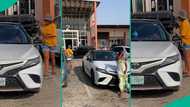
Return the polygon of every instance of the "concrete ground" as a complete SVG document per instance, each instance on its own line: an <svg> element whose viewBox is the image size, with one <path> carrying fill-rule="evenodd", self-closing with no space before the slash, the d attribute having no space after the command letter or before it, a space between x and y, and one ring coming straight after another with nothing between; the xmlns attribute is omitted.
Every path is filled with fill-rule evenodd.
<svg viewBox="0 0 190 107"><path fill-rule="evenodd" d="M118 98L117 93L117 89L116 89L112 87L107 88L105 87L97 87L93 85L92 84L89 78L82 71L81 65L81 61L79 59L78 61L74 61L74 71L70 72L69 81L68 87L64 88L61 88L63 92L63 107L129 107L128 104L128 99L124 98ZM56 76L48 77L44 78L44 80L42 88L40 92L35 94L33 94L22 92L0 93L0 107L55 107L60 107L60 88L59 75L57 74ZM147 91L135 92L132 96L132 107L161 107L165 104L174 100L175 99L180 98L187 95L190 95L190 78L185 77L183 81L180 90L176 92L160 91ZM59 67L57 67L57 72L59 72Z"/></svg>
<svg viewBox="0 0 190 107"><path fill-rule="evenodd" d="M129 107L128 104L128 99L120 98L118 98L117 94L117 90L112 87L113 88L102 88L92 85L88 76L82 72L81 64L80 62L82 61L75 61L74 64L74 69L70 74L68 87L64 88L63 89L63 97L64 95L63 103L64 107ZM165 104L174 100L190 94L190 78L185 77L183 81L180 90L175 92L167 91L147 91L133 92L132 97L132 107L161 107Z"/></svg>
<svg viewBox="0 0 190 107"><path fill-rule="evenodd" d="M46 77L44 79L42 88L39 93L31 94L33 93L23 92L1 92L0 95L0 107L60 107L60 102L59 98L60 94L59 76L57 74L56 76L52 76ZM57 73L59 70L60 69L57 69Z"/></svg>

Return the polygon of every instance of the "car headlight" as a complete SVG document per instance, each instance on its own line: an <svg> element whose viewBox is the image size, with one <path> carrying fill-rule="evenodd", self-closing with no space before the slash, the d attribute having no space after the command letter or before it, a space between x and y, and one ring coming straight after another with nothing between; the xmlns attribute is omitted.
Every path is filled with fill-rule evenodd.
<svg viewBox="0 0 190 107"><path fill-rule="evenodd" d="M32 59L26 60L28 61L24 64L23 68L28 68L36 65L40 63L41 58L39 57L37 57Z"/></svg>
<svg viewBox="0 0 190 107"><path fill-rule="evenodd" d="M96 68L96 71L101 72L107 72L105 70L100 68Z"/></svg>
<svg viewBox="0 0 190 107"><path fill-rule="evenodd" d="M175 63L180 59L180 57L177 53L177 55L171 56L166 58L165 61L159 66L163 66L161 67L165 66Z"/></svg>

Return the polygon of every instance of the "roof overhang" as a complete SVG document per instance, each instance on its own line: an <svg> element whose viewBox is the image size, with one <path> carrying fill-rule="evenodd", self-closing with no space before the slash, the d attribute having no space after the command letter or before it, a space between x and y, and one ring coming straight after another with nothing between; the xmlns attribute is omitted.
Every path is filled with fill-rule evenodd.
<svg viewBox="0 0 190 107"><path fill-rule="evenodd" d="M98 28L129 28L129 25L97 25Z"/></svg>
<svg viewBox="0 0 190 107"><path fill-rule="evenodd" d="M100 1L101 0L63 0L63 16L66 17L89 17L93 12L94 4L93 6L94 1L97 2L97 6L99 5Z"/></svg>

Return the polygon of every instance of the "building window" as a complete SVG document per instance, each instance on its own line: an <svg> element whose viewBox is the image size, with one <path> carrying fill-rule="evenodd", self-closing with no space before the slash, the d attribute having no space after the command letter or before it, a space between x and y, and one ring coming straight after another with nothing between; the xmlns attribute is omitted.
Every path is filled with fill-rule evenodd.
<svg viewBox="0 0 190 107"><path fill-rule="evenodd" d="M125 45L125 41L122 37L118 38L120 37L114 37L110 38L110 47L114 46L115 45Z"/></svg>
<svg viewBox="0 0 190 107"><path fill-rule="evenodd" d="M98 44L99 48L108 48L109 46L109 32L98 32Z"/></svg>

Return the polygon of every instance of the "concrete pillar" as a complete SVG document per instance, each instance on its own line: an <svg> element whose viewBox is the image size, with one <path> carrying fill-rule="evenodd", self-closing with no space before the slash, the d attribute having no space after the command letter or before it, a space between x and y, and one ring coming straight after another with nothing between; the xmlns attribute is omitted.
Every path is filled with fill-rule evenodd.
<svg viewBox="0 0 190 107"><path fill-rule="evenodd" d="M35 0L35 4L36 8L35 6L36 10L35 8L36 19L40 21L41 23L43 21L43 17L48 16L52 16L53 19L55 16L55 4L54 0Z"/></svg>
<svg viewBox="0 0 190 107"><path fill-rule="evenodd" d="M177 15L181 9L182 3L181 5L181 0L173 0L174 5L173 3L174 14Z"/></svg>
<svg viewBox="0 0 190 107"><path fill-rule="evenodd" d="M35 17L37 20L41 22L43 19L43 0L35 0Z"/></svg>
<svg viewBox="0 0 190 107"><path fill-rule="evenodd" d="M50 17L51 15L54 19L55 17L55 0L50 0L50 5L49 3L50 7Z"/></svg>
<svg viewBox="0 0 190 107"><path fill-rule="evenodd" d="M98 43L97 30L97 18L96 14L97 16L96 12L97 14L96 8L97 4L95 0L94 2L94 17L95 25L94 26L95 30L94 34L95 32L95 46L96 50L98 47Z"/></svg>

